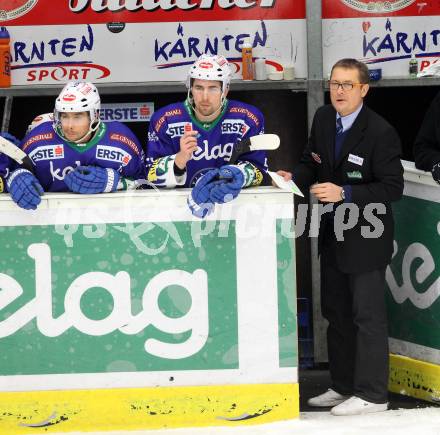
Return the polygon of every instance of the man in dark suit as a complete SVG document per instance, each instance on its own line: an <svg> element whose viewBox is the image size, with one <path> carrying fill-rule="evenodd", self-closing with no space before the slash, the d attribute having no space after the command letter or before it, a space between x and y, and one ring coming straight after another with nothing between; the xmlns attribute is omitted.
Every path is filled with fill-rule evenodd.
<svg viewBox="0 0 440 435"><path fill-rule="evenodd" d="M333 66L329 83L331 103L318 109L314 117L309 141L298 166L293 171L294 181L303 189L308 189L322 203L333 204L333 212L325 213L321 221L318 243L321 260L321 312L329 323L327 334L329 364L332 386L328 391L307 401L310 406L324 407L331 406L333 415L353 415L387 410L388 356L388 336L385 300L385 269L390 261L393 249L393 218L390 203L401 198L403 190L403 169L400 161L401 147L399 138L394 128L381 117L363 104L363 100L369 89L369 76L367 66L354 59L342 59Z"/></svg>
<svg viewBox="0 0 440 435"><path fill-rule="evenodd" d="M426 114L415 141L414 146L414 150L415 164L416 168L426 171L430 171L434 180L440 185L440 94L439 92L432 102Z"/></svg>

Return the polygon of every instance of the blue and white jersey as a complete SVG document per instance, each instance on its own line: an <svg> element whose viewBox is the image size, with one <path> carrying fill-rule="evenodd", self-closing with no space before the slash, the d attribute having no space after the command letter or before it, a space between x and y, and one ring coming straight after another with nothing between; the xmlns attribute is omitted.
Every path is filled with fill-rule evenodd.
<svg viewBox="0 0 440 435"><path fill-rule="evenodd" d="M115 121L107 123L101 122L99 127L92 140L84 144L78 144L65 140L55 131L51 122L45 122L34 129L22 140L21 147L29 156L35 165L34 173L46 192L68 192L69 190L64 181L65 176L78 166L98 166L104 168L112 168L119 172L122 177L134 179L145 179L144 153L137 139L130 129L120 122Z"/></svg>
<svg viewBox="0 0 440 435"><path fill-rule="evenodd" d="M193 186L200 176L208 170L228 164L234 146L243 139L264 133L264 119L262 114L256 107L240 102L231 100L226 102L221 114L213 123L204 124L192 115L192 110L186 101L169 105L155 112L150 120L146 158L148 180L159 187L174 187L178 185L189 187ZM174 177L173 169L175 156L180 150L180 139L188 127L199 132L197 138L198 148L194 153L192 159L187 163L186 176L183 181L179 182L179 177ZM245 186L255 186L261 184L267 169L266 153L262 151L255 151L242 154L237 163L248 174L252 174L247 179Z"/></svg>
<svg viewBox="0 0 440 435"><path fill-rule="evenodd" d="M9 157L2 153L0 153L0 193L7 191L7 186L5 181L9 174L9 168L11 164Z"/></svg>

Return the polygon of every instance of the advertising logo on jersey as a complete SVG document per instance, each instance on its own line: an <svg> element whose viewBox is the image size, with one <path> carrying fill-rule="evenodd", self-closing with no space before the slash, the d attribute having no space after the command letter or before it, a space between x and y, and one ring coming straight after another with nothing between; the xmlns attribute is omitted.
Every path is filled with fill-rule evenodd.
<svg viewBox="0 0 440 435"><path fill-rule="evenodd" d="M168 128L166 132L171 138L179 137L183 136L185 132L185 128L188 123L187 121L184 122L172 123L168 125Z"/></svg>
<svg viewBox="0 0 440 435"><path fill-rule="evenodd" d="M141 102L139 103L123 103L101 104L100 119L103 121L138 122L149 121L154 111L154 102Z"/></svg>
<svg viewBox="0 0 440 435"><path fill-rule="evenodd" d="M149 131L148 134L148 141L156 142L159 141L159 138L156 132L153 130L154 131Z"/></svg>
<svg viewBox="0 0 440 435"><path fill-rule="evenodd" d="M250 128L243 119L226 119L222 122L221 126L221 130L223 134L229 134L227 133L234 134L240 134L242 137L248 132Z"/></svg>
<svg viewBox="0 0 440 435"><path fill-rule="evenodd" d="M397 11L405 8L416 2L416 0L391 0L381 1L359 0L342 0L342 3L350 8L360 12L371 13L384 13Z"/></svg>
<svg viewBox="0 0 440 435"><path fill-rule="evenodd" d="M57 145L52 145L40 146L34 149L29 155L33 162L37 162L47 160L61 159L64 158L64 146L61 144L55 144Z"/></svg>
<svg viewBox="0 0 440 435"><path fill-rule="evenodd" d="M36 40L35 35L26 40L16 39L11 47L13 60L12 71L24 71L26 82L32 84L36 83L78 81L96 81L110 76L111 72L109 68L103 65L97 64L92 60L85 60L84 56L93 56L95 43L95 36L91 25L70 27L64 34L62 39L57 33Z"/></svg>
<svg viewBox="0 0 440 435"><path fill-rule="evenodd" d="M124 166L128 165L131 159L131 155L125 151L119 148L115 147L102 145L98 145L96 148L96 158L98 159L115 162L123 165Z"/></svg>
<svg viewBox="0 0 440 435"><path fill-rule="evenodd" d="M22 149L24 151L31 145L35 142L38 141L44 141L53 139L54 135L53 133L43 133L45 134L41 134L35 135L31 137L23 144Z"/></svg>
<svg viewBox="0 0 440 435"><path fill-rule="evenodd" d="M0 6L0 22L2 21L13 20L28 13L33 7L37 4L38 0L2 0Z"/></svg>

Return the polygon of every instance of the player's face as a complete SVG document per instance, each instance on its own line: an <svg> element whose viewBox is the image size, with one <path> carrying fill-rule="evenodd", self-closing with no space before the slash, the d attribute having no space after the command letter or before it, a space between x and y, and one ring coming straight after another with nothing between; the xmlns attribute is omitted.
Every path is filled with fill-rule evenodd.
<svg viewBox="0 0 440 435"><path fill-rule="evenodd" d="M332 73L330 81L335 84L340 84L335 90L330 83L330 94L331 102L336 111L342 116L346 116L354 112L358 109L367 93L369 88L368 84L359 84L359 74L357 69L350 69L339 67L335 67ZM351 84L353 85L352 89L346 90L342 89L342 84Z"/></svg>
<svg viewBox="0 0 440 435"><path fill-rule="evenodd" d="M90 118L88 112L84 112L70 113L62 112L60 114L61 126L63 133L65 137L68 141L75 141L79 140L84 137L87 133L89 129L90 123ZM84 138L85 140L88 138Z"/></svg>
<svg viewBox="0 0 440 435"><path fill-rule="evenodd" d="M221 104L222 88L222 84L220 81L204 80L195 79L191 89L196 109L204 116L209 116L219 109Z"/></svg>

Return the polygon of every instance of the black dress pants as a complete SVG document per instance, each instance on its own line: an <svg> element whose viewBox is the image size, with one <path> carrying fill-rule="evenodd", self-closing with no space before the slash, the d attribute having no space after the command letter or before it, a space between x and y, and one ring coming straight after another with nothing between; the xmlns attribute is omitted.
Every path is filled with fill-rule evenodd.
<svg viewBox="0 0 440 435"><path fill-rule="evenodd" d="M321 254L321 306L323 317L327 319L329 323L327 335L329 366L333 389L341 394L354 395L370 402L377 403L387 403L387 393L389 361L387 317L385 302L385 268L367 272L349 274L341 272L336 263L335 243L323 247Z"/></svg>

